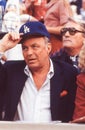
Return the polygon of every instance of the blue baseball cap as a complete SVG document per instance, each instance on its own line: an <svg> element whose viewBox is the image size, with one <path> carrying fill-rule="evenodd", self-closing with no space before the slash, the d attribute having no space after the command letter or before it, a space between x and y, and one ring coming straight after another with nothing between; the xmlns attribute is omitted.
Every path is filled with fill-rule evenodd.
<svg viewBox="0 0 85 130"><path fill-rule="evenodd" d="M27 39L31 37L37 37L46 36L49 40L50 36L50 35L47 30L44 24L38 21L30 21L32 22L27 22L21 26L20 31L19 29L19 33L20 33L24 34L21 36L22 38L20 42L18 42L22 44L23 42L23 40L24 42L26 38Z"/></svg>

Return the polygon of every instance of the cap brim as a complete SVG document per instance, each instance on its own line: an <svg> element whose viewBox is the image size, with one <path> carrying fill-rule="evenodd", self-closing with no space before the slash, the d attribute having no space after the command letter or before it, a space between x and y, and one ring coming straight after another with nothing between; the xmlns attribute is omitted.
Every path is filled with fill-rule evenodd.
<svg viewBox="0 0 85 130"><path fill-rule="evenodd" d="M28 35L27 33L26 35L22 35L21 38L22 38L19 42L19 44L23 44L25 40L26 41L28 39L38 37L44 37L44 35L36 34L32 35L34 34L30 34Z"/></svg>

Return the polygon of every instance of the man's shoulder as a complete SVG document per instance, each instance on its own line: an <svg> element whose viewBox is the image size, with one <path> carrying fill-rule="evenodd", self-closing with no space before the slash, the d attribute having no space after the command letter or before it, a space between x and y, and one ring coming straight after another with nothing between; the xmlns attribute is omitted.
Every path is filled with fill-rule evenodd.
<svg viewBox="0 0 85 130"><path fill-rule="evenodd" d="M72 65L73 65L73 64L72 60L71 60L69 55L66 53L64 49L60 49L60 51L58 51L51 55L51 59L56 62L57 60L62 61L63 61Z"/></svg>
<svg viewBox="0 0 85 130"><path fill-rule="evenodd" d="M19 67L27 65L26 64L24 60L18 60L20 61L17 60L15 61L7 61L4 65L4 67L8 68L9 67L18 67L19 65Z"/></svg>
<svg viewBox="0 0 85 130"><path fill-rule="evenodd" d="M65 61L66 58L68 58L68 56L66 52L65 53L64 49L59 49L61 50L57 51L51 55L51 59L53 59L55 61L57 59L64 61Z"/></svg>
<svg viewBox="0 0 85 130"><path fill-rule="evenodd" d="M77 75L78 73L77 69L75 67L68 63L63 61L57 60L55 61L53 61L54 67L54 68L58 68L59 71L59 68L61 72L62 71L67 74L71 74L70 73L72 74L73 73Z"/></svg>

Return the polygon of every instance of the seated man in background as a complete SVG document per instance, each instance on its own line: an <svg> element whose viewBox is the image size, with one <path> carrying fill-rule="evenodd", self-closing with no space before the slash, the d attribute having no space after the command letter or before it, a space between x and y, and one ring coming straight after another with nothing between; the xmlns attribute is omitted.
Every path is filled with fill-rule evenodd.
<svg viewBox="0 0 85 130"><path fill-rule="evenodd" d="M72 19L69 19L69 21L65 26L62 30L61 28L62 41L63 39L62 43L63 41L63 49L62 49L58 52L53 54L52 58L55 60L58 59L62 61L64 61L76 67L77 69L78 67L78 56L82 46L83 46L83 44L85 40L85 32L84 25L79 23L78 23Z"/></svg>
<svg viewBox="0 0 85 130"><path fill-rule="evenodd" d="M2 116L3 120L13 121L18 120L32 122L49 122L59 120L63 122L67 122L71 120L72 120L73 113L74 109L74 104L76 89L76 82L75 84L77 72L75 68L70 65L66 63L57 61L55 62L52 61L49 56L51 51L51 44L49 40L50 38L49 34L45 27L41 22L36 21L34 22L28 22L21 26L20 30L20 34L13 33L9 33L5 35L0 44L0 56L2 56L5 51L10 49L14 47L17 43L21 43L24 60L22 61L9 61L4 64L5 65L0 64L0 113L2 113L3 107L4 105L4 111ZM3 100L4 97L4 102Z"/></svg>

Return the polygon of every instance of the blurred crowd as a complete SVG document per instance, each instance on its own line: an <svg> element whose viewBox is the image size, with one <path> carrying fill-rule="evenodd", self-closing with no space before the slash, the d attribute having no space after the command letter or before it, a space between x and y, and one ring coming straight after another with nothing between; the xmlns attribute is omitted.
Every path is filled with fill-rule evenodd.
<svg viewBox="0 0 85 130"><path fill-rule="evenodd" d="M44 17L47 12L48 4L52 0L15 0L17 1L13 0L0 0L0 23L3 23L1 24L0 25L0 31L7 31L7 32L11 30L16 30L14 31L18 30L21 25L22 24L28 20L38 20L42 22L44 22ZM68 2L72 9L73 15L76 19L84 20L85 18L85 0L65 0Z"/></svg>

